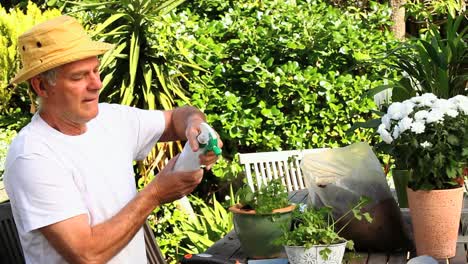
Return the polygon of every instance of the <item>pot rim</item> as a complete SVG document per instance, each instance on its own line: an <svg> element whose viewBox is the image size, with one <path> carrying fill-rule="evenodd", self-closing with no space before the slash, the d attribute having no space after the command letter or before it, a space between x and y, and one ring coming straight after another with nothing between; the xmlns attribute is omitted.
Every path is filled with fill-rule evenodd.
<svg viewBox="0 0 468 264"><path fill-rule="evenodd" d="M464 188L464 186L460 186L455 188L445 189L441 189L425 190L414 190L408 186L406 187L407 191L423 193L436 192L440 192L453 191L458 190Z"/></svg>
<svg viewBox="0 0 468 264"><path fill-rule="evenodd" d="M326 245L324 244L313 245L309 248L316 247L331 247L344 245L345 246L347 242L347 240L346 240L342 242L332 243L334 244L328 244ZM284 247L293 248L307 248L304 246L293 246L283 245Z"/></svg>
<svg viewBox="0 0 468 264"><path fill-rule="evenodd" d="M253 215L257 215L256 211L252 209L248 210L245 210L241 209L243 205L239 203L228 208L229 211L236 214ZM260 214L263 215L282 214L291 212L292 211L296 208L297 205L295 204L291 204L283 208L274 209L272 212L273 213L264 214Z"/></svg>

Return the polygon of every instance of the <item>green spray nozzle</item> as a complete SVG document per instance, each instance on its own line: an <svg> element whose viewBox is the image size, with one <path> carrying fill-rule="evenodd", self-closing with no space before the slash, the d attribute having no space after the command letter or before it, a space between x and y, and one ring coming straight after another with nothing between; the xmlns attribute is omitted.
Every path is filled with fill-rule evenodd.
<svg viewBox="0 0 468 264"><path fill-rule="evenodd" d="M221 155L222 151L220 147L219 149L218 142L218 140L216 132L207 124L202 122L201 127L201 132L198 137L199 145L205 149L204 152L205 153L209 151L213 151L217 156Z"/></svg>

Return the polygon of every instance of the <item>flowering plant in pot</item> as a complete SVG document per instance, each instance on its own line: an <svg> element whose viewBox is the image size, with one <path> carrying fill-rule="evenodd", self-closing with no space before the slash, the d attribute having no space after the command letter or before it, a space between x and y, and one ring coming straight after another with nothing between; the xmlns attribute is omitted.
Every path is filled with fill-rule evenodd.
<svg viewBox="0 0 468 264"><path fill-rule="evenodd" d="M413 229L418 254L426 254L442 258L454 256L463 196L464 170L468 157L468 96L458 95L448 99L441 99L430 93L426 93L400 102L392 103L381 120L381 124L377 130L383 141L391 147L391 153L399 158L411 172L407 188L410 211L413 223ZM431 235L437 234L447 235L450 237L441 237L435 236L433 241L429 239ZM440 232L434 231L436 228L443 228Z"/></svg>
<svg viewBox="0 0 468 264"><path fill-rule="evenodd" d="M389 107L386 114L381 118L382 122L377 131L384 142L390 145L391 151L398 161L405 163L400 166L410 169L412 173L408 186L415 190L452 189L463 184L463 167L468 159L468 96L458 95L449 99L440 99L431 93L427 93L401 102L392 103Z"/></svg>
<svg viewBox="0 0 468 264"><path fill-rule="evenodd" d="M236 192L239 202L228 209L234 214L234 227L242 248L248 257L253 258L272 258L279 257L283 252L283 246L273 243L281 234L281 226L291 226L292 212L296 206L289 203L287 190L279 178L270 181L256 190L252 190L247 184Z"/></svg>
<svg viewBox="0 0 468 264"><path fill-rule="evenodd" d="M291 228L283 228L283 234L276 242L284 245L290 264L315 263L319 264L336 263L341 263L343 258L345 248L353 249L353 241L345 239L339 235L353 219L364 220L372 223L372 218L368 213L360 210L369 203L370 199L366 197L361 197L359 201L348 212L334 220L331 207L325 206L318 209L301 205L293 214L293 223Z"/></svg>

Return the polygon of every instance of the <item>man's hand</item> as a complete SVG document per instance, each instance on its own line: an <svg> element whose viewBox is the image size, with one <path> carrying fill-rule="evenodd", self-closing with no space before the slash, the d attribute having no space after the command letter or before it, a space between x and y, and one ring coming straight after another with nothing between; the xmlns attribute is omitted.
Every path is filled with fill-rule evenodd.
<svg viewBox="0 0 468 264"><path fill-rule="evenodd" d="M164 114L166 122L166 128L159 141L164 142L178 140L187 140L190 146L193 151L198 151L199 147L197 137L201 131L200 123L206 122L205 116L201 111L194 107L190 106L184 106L186 107L181 107L170 110L164 111ZM210 169L218 158L213 152L210 151L204 155L200 155L200 164L205 165L205 169ZM222 149L223 143L218 134L218 146Z"/></svg>
<svg viewBox="0 0 468 264"><path fill-rule="evenodd" d="M192 192L195 188L201 181L203 176L203 172L201 169L193 171L183 172L173 171L174 165L179 156L177 156L170 160L163 170L158 173L154 179L150 184L150 186L154 191L153 193L157 203L157 206L166 203L179 199L187 195Z"/></svg>
<svg viewBox="0 0 468 264"><path fill-rule="evenodd" d="M186 130L186 136L190 146L193 151L198 151L199 145L197 138L201 131L200 127L201 123L206 122L202 119L198 118L193 118L188 122ZM199 156L201 165L205 165L205 169L209 170L217 160L218 156L214 154L211 150L206 153ZM216 132L218 147L222 149L223 143L221 139L220 140L219 134L215 131Z"/></svg>

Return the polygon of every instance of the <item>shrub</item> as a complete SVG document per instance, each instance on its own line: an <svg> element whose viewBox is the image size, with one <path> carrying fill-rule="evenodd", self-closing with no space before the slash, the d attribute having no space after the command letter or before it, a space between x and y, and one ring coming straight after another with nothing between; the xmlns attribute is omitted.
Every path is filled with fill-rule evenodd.
<svg viewBox="0 0 468 264"><path fill-rule="evenodd" d="M29 1L25 13L18 8L7 10L0 6L0 83L0 115L12 114L15 109L20 108L22 111L29 110L29 104L32 104L31 96L28 92L28 87L25 83L18 85L9 85L9 82L20 68L20 59L17 50L17 42L18 36L31 27L50 18L55 17L60 15L60 11L55 9L49 10L42 13L38 7L33 3Z"/></svg>
<svg viewBox="0 0 468 264"><path fill-rule="evenodd" d="M14 137L16 136L16 131L7 129L0 129L0 180L4 179L3 178L4 167L9 145Z"/></svg>
<svg viewBox="0 0 468 264"><path fill-rule="evenodd" d="M341 146L357 141L370 141L372 137L370 132L347 135L346 130L355 122L367 119L375 105L371 99L362 99L367 90L382 83L382 79L393 73L380 63L368 63L371 59L382 56L387 50L393 48L396 42L387 28L390 22L390 11L387 6L371 2L368 11L349 6L342 10L334 7L321 0L313 1L244 1L240 2L216 0L207 1L199 0L188 3L185 10L172 17L171 27L181 33L177 45L186 47L187 52L196 63L209 71L195 71L188 86L192 94L192 103L206 112L209 121L220 134L225 144L223 152L228 160L232 160L236 153L275 150ZM219 177L229 177L227 161L222 174L215 170Z"/></svg>

